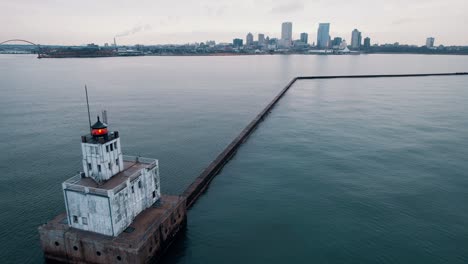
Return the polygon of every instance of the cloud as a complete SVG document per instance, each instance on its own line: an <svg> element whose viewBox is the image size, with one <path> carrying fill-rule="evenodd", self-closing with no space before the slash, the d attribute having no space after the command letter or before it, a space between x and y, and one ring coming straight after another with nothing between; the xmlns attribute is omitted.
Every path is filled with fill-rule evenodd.
<svg viewBox="0 0 468 264"><path fill-rule="evenodd" d="M279 5L276 6L272 8L270 12L275 14L290 13L291 13L303 10L304 8L304 3L300 2L293 2L291 3L287 3Z"/></svg>
<svg viewBox="0 0 468 264"><path fill-rule="evenodd" d="M140 32L147 31L152 29L152 26L148 24L144 25L139 25L132 28L124 31L120 33L117 34L116 37L123 37L135 34Z"/></svg>

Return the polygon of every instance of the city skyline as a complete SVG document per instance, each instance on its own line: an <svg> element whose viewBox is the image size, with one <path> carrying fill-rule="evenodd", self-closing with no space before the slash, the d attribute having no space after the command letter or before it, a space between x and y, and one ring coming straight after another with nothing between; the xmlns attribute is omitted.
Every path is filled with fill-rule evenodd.
<svg viewBox="0 0 468 264"><path fill-rule="evenodd" d="M299 1L279 1L269 0L253 1L241 0L234 4L230 2L206 0L196 3L182 3L172 4L143 0L139 3L123 0L117 4L108 0L97 2L86 0L76 3L62 3L49 0L40 2L29 0L4 3L0 13L0 22L7 26L0 33L0 39L23 38L42 44L60 44L111 43L113 37L117 35L117 42L123 44L180 44L215 40L219 42L231 42L233 38L243 37L250 31L255 36L260 33L277 38L281 38L281 23L285 21L293 22L293 39L299 39L302 32L308 33L310 41L317 35L317 24L324 21L332 24L330 36L341 36L350 43L350 33L355 27L379 44L397 42L424 46L426 37L432 36L439 40L437 44L450 45L468 45L468 30L458 27L468 22L467 15L468 7L464 0L450 0L443 2L432 0L416 0L409 2L401 0L375 1L337 1L330 3Z"/></svg>

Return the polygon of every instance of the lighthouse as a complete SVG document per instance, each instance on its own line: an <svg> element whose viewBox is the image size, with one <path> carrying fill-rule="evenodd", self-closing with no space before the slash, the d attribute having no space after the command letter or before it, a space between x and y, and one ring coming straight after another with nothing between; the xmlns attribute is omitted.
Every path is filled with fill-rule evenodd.
<svg viewBox="0 0 468 264"><path fill-rule="evenodd" d="M81 136L82 171L62 183L62 187L66 210L38 228L42 248L46 263L89 263L104 264L111 263L134 264L148 264L158 260L181 231L187 226L187 204L185 196L161 194L160 189L159 162L155 159L123 155L119 132L110 130L107 121L107 112L103 112L102 121L98 116L93 125L89 117L89 132Z"/></svg>
<svg viewBox="0 0 468 264"><path fill-rule="evenodd" d="M128 228L138 214L156 203L161 198L158 160L146 158L122 155L119 131L109 132L108 125L103 123L98 116L96 121L90 128L90 133L81 137L81 143L83 171L64 182L62 186L68 223L69 227L116 237Z"/></svg>

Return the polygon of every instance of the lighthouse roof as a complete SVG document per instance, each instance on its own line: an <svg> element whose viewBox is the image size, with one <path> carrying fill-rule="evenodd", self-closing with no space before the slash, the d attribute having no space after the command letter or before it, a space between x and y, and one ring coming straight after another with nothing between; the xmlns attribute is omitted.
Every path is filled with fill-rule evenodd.
<svg viewBox="0 0 468 264"><path fill-rule="evenodd" d="M91 128L94 129L102 129L107 128L107 124L104 123L100 121L99 115L97 118L97 122L92 125Z"/></svg>
<svg viewBox="0 0 468 264"><path fill-rule="evenodd" d="M123 161L124 169L120 172L108 180L100 184L90 177L82 177L81 174L76 175L64 182L69 189L73 189L79 191L84 190L84 187L93 188L88 190L89 192L94 193L99 193L99 190L116 190L116 192L120 191L122 186L129 180L132 182L141 175L141 170L144 169L150 170L151 169L158 165L158 161L155 159L131 156L123 156Z"/></svg>

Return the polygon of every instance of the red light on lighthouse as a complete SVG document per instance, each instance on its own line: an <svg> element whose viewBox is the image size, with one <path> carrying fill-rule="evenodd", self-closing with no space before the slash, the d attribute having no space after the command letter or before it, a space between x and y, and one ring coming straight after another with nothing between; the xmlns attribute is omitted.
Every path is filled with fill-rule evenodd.
<svg viewBox="0 0 468 264"><path fill-rule="evenodd" d="M92 129L92 135L95 136L99 136L106 135L108 133L108 129L106 128L102 128L100 129Z"/></svg>

